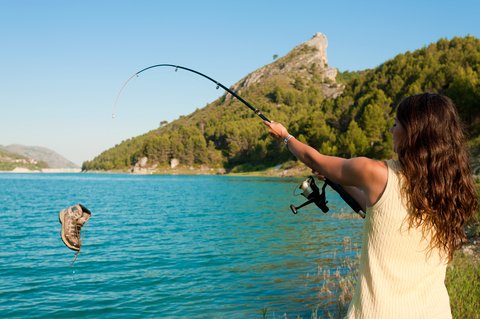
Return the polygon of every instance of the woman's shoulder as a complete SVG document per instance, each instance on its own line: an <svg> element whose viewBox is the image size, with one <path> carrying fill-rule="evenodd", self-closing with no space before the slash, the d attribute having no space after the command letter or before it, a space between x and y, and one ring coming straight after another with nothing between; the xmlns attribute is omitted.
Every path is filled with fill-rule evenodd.
<svg viewBox="0 0 480 319"><path fill-rule="evenodd" d="M386 161L381 160L377 160L366 157L357 157L351 160L355 161L355 166L362 170L366 175L372 175L372 174L376 175L378 174L383 175L387 172L388 168L390 165L390 160Z"/></svg>
<svg viewBox="0 0 480 319"><path fill-rule="evenodd" d="M382 188L384 187L387 181L388 177L388 169L389 165L387 161L379 160L375 160L371 159L369 165L369 173L371 174L372 178L372 182L377 184Z"/></svg>
<svg viewBox="0 0 480 319"><path fill-rule="evenodd" d="M369 206L376 202L383 192L386 186L388 179L388 162L380 160L376 160L365 157L359 157L355 159L357 167L362 170L363 180L363 189L367 195L369 202Z"/></svg>

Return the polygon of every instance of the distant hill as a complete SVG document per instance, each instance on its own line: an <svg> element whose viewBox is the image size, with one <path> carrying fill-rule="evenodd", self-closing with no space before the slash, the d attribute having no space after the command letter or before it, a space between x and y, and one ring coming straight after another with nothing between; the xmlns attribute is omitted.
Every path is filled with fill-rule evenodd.
<svg viewBox="0 0 480 319"><path fill-rule="evenodd" d="M389 130L393 121L392 108L405 96L427 91L446 94L453 99L465 124L473 154L480 154L480 52L480 40L471 36L443 39L412 52L401 53L375 68L362 71L339 73L328 64L326 53L326 38L321 34L316 34L312 39L298 46L285 56L251 73L232 86L234 90L264 113L268 118L286 124L291 134L326 154L348 157L363 155L379 159L392 157L392 142ZM226 94L205 107L170 123L161 123L160 127L144 134L124 141L82 165L82 170L129 170L137 166L164 171L174 164L186 167L206 167L229 171L251 171L275 166L295 159L285 147L271 138L257 116L237 100Z"/></svg>
<svg viewBox="0 0 480 319"><path fill-rule="evenodd" d="M12 153L6 150L0 145L0 171L12 171L20 169L21 170L25 170L38 171L48 167L48 166L45 162L41 162L15 153Z"/></svg>
<svg viewBox="0 0 480 319"><path fill-rule="evenodd" d="M38 162L44 163L43 168L78 168L79 166L72 162L68 160L54 151L44 147L36 146L28 146L13 144L14 145L2 146L0 144L0 150L8 152L11 154L15 154L28 159L32 159Z"/></svg>

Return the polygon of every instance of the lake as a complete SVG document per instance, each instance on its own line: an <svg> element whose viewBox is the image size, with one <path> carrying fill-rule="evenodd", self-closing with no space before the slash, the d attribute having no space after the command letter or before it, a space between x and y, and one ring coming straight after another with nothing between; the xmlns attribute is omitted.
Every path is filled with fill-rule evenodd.
<svg viewBox="0 0 480 319"><path fill-rule="evenodd" d="M266 312L268 318L310 318L312 313L318 310L319 315L335 311L339 294L322 289L328 276L336 272L336 278L345 276L351 270L343 265L345 260L356 258L361 237L363 220L351 218L335 218L338 212L351 212L333 190L327 193L330 212L325 214L313 204L301 209L297 215L292 214L288 205L304 203L304 197L294 195L302 178L215 176L148 176L113 174L6 174L0 174L0 318L262 318ZM82 230L83 242L81 253L72 265L75 253L62 244L58 211L80 202L92 211L92 217Z"/></svg>

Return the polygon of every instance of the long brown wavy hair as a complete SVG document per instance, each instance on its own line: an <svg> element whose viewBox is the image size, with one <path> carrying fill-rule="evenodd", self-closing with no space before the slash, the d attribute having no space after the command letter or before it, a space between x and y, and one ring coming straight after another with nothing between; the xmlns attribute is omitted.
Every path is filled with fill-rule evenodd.
<svg viewBox="0 0 480 319"><path fill-rule="evenodd" d="M453 258L453 254L466 240L465 225L468 220L473 217L477 208L477 198L475 186L470 166L469 153L466 146L464 130L455 106L451 99L439 94L424 93L405 98L398 106L396 116L398 121L404 129L404 135L396 149L405 179L402 190L406 197L410 213L408 220L410 227L421 227L424 234L433 230L430 248L439 248L446 252L449 262Z"/></svg>

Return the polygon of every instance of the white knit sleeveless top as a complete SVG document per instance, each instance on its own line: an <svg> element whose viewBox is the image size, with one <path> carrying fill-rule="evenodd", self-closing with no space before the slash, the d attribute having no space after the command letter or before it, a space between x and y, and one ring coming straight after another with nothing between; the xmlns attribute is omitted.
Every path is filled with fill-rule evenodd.
<svg viewBox="0 0 480 319"><path fill-rule="evenodd" d="M446 258L438 249L428 250L428 243L431 236L422 236L421 228L409 228L407 218L408 213L400 191L402 178L399 173L400 165L398 161L388 160L388 179L386 187L380 198L373 206L368 208L364 226L358 280L356 290L348 311L346 318L369 319L452 318L448 294L444 283L446 270Z"/></svg>

